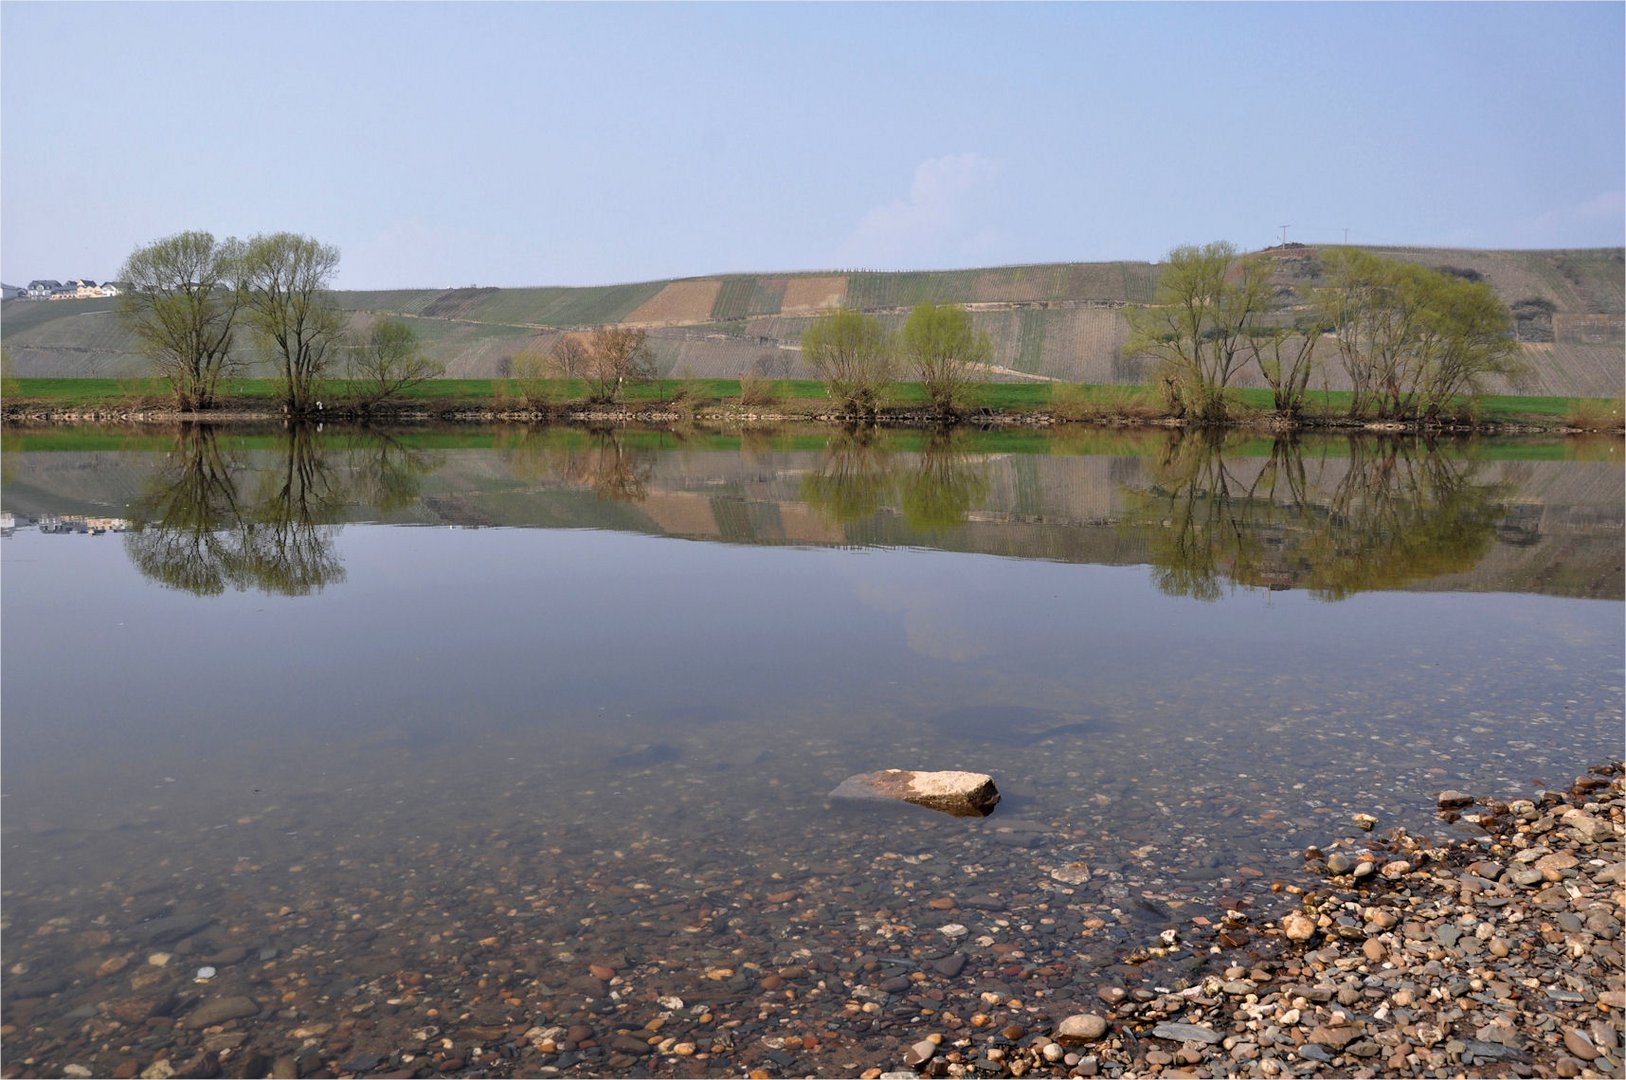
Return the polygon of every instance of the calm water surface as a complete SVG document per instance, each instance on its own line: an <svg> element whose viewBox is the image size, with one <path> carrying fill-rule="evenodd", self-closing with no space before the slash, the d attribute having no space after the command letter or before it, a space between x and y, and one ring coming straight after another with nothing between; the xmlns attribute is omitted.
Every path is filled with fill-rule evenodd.
<svg viewBox="0 0 1626 1080"><path fill-rule="evenodd" d="M922 972L944 1011L975 1012L975 992L992 987L1082 1004L1101 977L1179 981L1230 961L1199 948L1153 969L1121 965L1125 952L1224 904L1269 917L1305 846L1349 834L1354 811L1426 831L1441 788L1522 796L1622 752L1622 468L1618 443L1463 446L1128 437L755 435L554 432L192 433L135 438L89 433L11 438L5 453L3 846L5 1059L49 1072L213 1051L231 1076L293 1054L301 1067L653 1073L846 1072L886 1063L919 1015L879 985ZM987 820L843 809L824 798L848 774L885 767L970 769L992 773L1006 798ZM209 1000L248 996L257 1012L210 1050L186 1019ZM637 1053L656 1033L696 1044L692 1059ZM539 1053L540 1027L588 1028Z"/></svg>

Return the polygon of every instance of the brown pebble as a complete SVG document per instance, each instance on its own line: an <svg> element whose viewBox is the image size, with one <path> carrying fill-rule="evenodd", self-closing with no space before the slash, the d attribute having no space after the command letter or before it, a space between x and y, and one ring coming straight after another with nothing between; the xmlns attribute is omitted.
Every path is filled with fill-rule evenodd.
<svg viewBox="0 0 1626 1080"><path fill-rule="evenodd" d="M1564 1044L1569 1053L1582 1060L1587 1061L1593 1060L1599 1056L1599 1052L1586 1035L1577 1029L1571 1028L1565 1028L1563 1034Z"/></svg>
<svg viewBox="0 0 1626 1080"><path fill-rule="evenodd" d="M1021 1039L1026 1033L1026 1029L1020 1025L1014 1024L1009 1024L1001 1030L1001 1035L1005 1038L1014 1041Z"/></svg>
<svg viewBox="0 0 1626 1080"><path fill-rule="evenodd" d="M784 985L784 979L778 975L767 975L760 982L761 989L770 991L778 989Z"/></svg>
<svg viewBox="0 0 1626 1080"><path fill-rule="evenodd" d="M949 910L955 908L955 901L950 898L936 898L928 901L927 907L937 910Z"/></svg>
<svg viewBox="0 0 1626 1080"><path fill-rule="evenodd" d="M615 971L611 968L602 964L594 963L589 965L589 971L594 977L607 982L614 977Z"/></svg>

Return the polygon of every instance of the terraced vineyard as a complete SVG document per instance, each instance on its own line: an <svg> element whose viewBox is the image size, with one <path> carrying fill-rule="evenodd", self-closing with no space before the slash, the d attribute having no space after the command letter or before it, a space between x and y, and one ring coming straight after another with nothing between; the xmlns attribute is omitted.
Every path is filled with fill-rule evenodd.
<svg viewBox="0 0 1626 1080"><path fill-rule="evenodd" d="M1580 344L1560 342L1548 344L1528 344L1524 346L1526 358L1533 368L1529 384L1532 393L1572 396L1620 396L1622 392L1622 348L1620 344Z"/></svg>
<svg viewBox="0 0 1626 1080"><path fill-rule="evenodd" d="M771 276L744 275L724 278L711 313L711 320L719 322L745 319L753 316L773 314L782 310L787 287L792 279L788 276Z"/></svg>
<svg viewBox="0 0 1626 1080"><path fill-rule="evenodd" d="M1394 247L1369 249L1378 254L1438 268L1451 267L1481 276L1511 305L1529 297L1551 300L1560 311L1579 313L1620 313L1626 303L1626 256L1621 249L1595 249L1539 251L1479 251L1454 249Z"/></svg>
<svg viewBox="0 0 1626 1080"><path fill-rule="evenodd" d="M838 302L881 314L888 326L902 326L901 312L922 301L972 304L976 323L993 341L996 365L1071 382L1136 382L1143 377L1138 365L1119 354L1127 332L1122 307L1154 300L1158 268L1148 262L1033 264L947 271L749 274L576 288L471 288L340 292L339 302L359 322L380 313L409 318L429 351L456 377L496 377L517 350L550 347L559 330L633 321L651 326L652 346L663 374L686 370L706 377L733 377L770 349L795 359L803 330L822 307ZM1568 251L1487 251L1391 247L1374 251L1486 280L1510 306L1521 305L1521 333L1534 371L1522 392L1555 395L1613 397L1621 394L1626 296L1623 249ZM19 376L129 375L146 369L133 340L118 322L113 300L3 302L0 327ZM1320 249L1296 247L1272 249L1278 280L1302 290L1320 281ZM1336 389L1345 384L1337 365L1329 362L1326 383Z"/></svg>
<svg viewBox="0 0 1626 1080"><path fill-rule="evenodd" d="M1095 383L1140 382L1138 368L1121 358L1121 347L1127 337L1127 326L1120 312L1101 308L1080 308L1069 310L1047 312L1046 335L1039 366L1034 371L1057 378Z"/></svg>

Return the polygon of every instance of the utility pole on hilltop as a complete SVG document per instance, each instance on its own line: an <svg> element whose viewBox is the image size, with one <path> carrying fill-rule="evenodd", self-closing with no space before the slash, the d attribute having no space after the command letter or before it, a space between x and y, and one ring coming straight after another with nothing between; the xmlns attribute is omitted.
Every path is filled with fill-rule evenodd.
<svg viewBox="0 0 1626 1080"><path fill-rule="evenodd" d="M1288 224L1284 224L1280 226L1282 233L1282 238L1281 242L1283 247L1285 247L1287 242L1287 231L1291 226Z"/></svg>
<svg viewBox="0 0 1626 1080"><path fill-rule="evenodd" d="M1344 237L1344 245L1348 247L1349 237L1349 227L1343 227Z"/></svg>

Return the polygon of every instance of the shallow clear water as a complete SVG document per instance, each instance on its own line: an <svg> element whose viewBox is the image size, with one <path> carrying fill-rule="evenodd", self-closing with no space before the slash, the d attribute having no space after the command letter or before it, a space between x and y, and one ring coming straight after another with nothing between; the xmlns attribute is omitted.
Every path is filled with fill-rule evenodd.
<svg viewBox="0 0 1626 1080"><path fill-rule="evenodd" d="M870 982L961 952L968 967L943 987L946 1002L992 984L1066 999L1158 930L1229 905L1268 913L1306 846L1349 833L1354 811L1426 831L1441 788L1520 796L1622 752L1621 462L1617 444L1426 448L1339 440L1296 447L1135 437L695 436L457 432L368 437L332 433L16 440L6 452L4 567L4 949L8 1059L107 1067L175 1038L172 1019L108 1020L110 1007L158 987L178 993L168 1015L184 1017L196 998L246 993L264 1008L235 1054L277 1056L300 1024L343 1021L313 1053L423 1054L426 1009L515 1030L591 1019L596 1034L564 1071L626 1070L607 1042L685 998L672 1027L699 1028L695 1003L742 1020L721 1052L652 1071L728 1072L752 1065L825 1073L882 1062L905 1020L843 1009ZM987 820L844 808L824 797L846 775L884 767L970 769L992 773L1005 799ZM826 978L787 1007L762 978L804 964ZM500 1075L559 1063L514 1037L517 1056L484 1059ZM190 981L197 964L237 945L248 951L204 985ZM608 959L623 983L593 986L586 964ZM817 1051L772 1044L805 1028L821 1032ZM1177 979L1207 961L1201 950L1158 978Z"/></svg>

